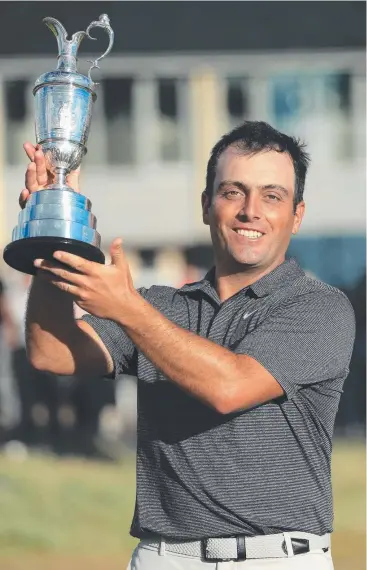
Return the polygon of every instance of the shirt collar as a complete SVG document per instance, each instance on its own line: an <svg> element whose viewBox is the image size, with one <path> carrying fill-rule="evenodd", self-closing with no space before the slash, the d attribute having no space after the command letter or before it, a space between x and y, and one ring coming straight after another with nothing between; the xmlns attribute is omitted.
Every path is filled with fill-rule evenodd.
<svg viewBox="0 0 367 570"><path fill-rule="evenodd" d="M300 277L305 275L303 271L294 258L292 258L285 261L269 273L248 287L243 289L247 291L251 290L256 297L264 297L275 290L288 285ZM218 298L215 288L215 267L212 267L201 281L196 282L185 285L179 290L183 292L190 292L200 290L207 293L212 297Z"/></svg>
<svg viewBox="0 0 367 570"><path fill-rule="evenodd" d="M257 297L263 297L280 288L282 288L290 284L298 278L305 275L303 271L294 258L286 260L272 271L254 283L250 287Z"/></svg>

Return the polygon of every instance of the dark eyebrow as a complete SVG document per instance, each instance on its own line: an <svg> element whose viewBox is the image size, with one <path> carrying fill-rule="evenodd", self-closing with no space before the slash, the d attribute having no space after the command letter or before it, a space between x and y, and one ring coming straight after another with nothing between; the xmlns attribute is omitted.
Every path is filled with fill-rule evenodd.
<svg viewBox="0 0 367 570"><path fill-rule="evenodd" d="M234 186L238 189L244 192L250 191L250 187L242 182L238 181L224 180L219 185L217 191L222 189L228 186ZM261 185L256 187L260 190L277 190L281 192L286 196L289 196L289 191L284 187L280 185L276 184L269 184L265 185Z"/></svg>
<svg viewBox="0 0 367 570"><path fill-rule="evenodd" d="M277 190L281 192L286 196L290 195L289 194L289 192L287 189L280 185L274 184L270 184L266 185L259 186L257 187L261 190Z"/></svg>
<svg viewBox="0 0 367 570"><path fill-rule="evenodd" d="M222 189L227 186L234 186L238 189L244 192L245 192L250 190L249 186L239 181L225 180L219 184L217 191Z"/></svg>

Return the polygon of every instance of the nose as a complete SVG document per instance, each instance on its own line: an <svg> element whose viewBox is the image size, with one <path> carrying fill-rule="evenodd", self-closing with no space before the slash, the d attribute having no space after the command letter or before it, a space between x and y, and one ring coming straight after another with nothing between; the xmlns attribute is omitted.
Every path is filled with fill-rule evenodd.
<svg viewBox="0 0 367 570"><path fill-rule="evenodd" d="M258 196L254 193L250 192L246 194L241 205L241 208L238 213L238 217L243 221L257 220L261 218L261 202Z"/></svg>

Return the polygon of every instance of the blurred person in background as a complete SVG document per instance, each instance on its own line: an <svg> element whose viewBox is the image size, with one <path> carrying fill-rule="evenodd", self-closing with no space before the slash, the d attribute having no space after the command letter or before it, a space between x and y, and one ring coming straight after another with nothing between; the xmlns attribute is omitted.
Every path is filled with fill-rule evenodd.
<svg viewBox="0 0 367 570"><path fill-rule="evenodd" d="M332 526L331 453L334 422L353 347L355 327L354 312L347 298L337 289L306 276L295 260L284 259L292 234L298 233L305 210L303 194L309 158L302 144L265 123L248 121L223 137L214 147L207 166L206 187L202 195L203 222L210 227L215 265L203 279L177 289L163 285L135 290L120 239L111 243L111 265L99 265L64 252L56 252L54 261L36 260L37 274L33 281L27 308L27 347L30 360L36 368L59 374L137 375L138 385L137 494L131 534L140 539L129 566L133 570L168 569L196 570L207 568L329 570L333 567L330 548ZM31 161L26 174L26 188L20 195L21 206L32 191L42 190L49 177L42 152L28 143L24 146ZM75 320L73 301L90 314Z"/></svg>
<svg viewBox="0 0 367 570"><path fill-rule="evenodd" d="M9 300L9 295L6 293L4 280L0 279L0 426L6 431L11 430L20 420L20 413L17 393L13 381L11 361L11 354L17 343L17 337L18 333L16 323L11 310Z"/></svg>
<svg viewBox="0 0 367 570"><path fill-rule="evenodd" d="M350 371L339 410L339 426L346 435L365 437L366 410L366 274L364 274L356 286L350 289L345 289L344 292L348 297L353 307L356 318L356 336L350 366Z"/></svg>
<svg viewBox="0 0 367 570"><path fill-rule="evenodd" d="M28 446L42 446L52 447L57 434L57 414L58 392L57 379L46 372L35 369L28 360L26 352L25 329L24 323L29 289L32 278L28 275L20 275L20 279L13 283L8 296L8 308L12 323L12 339L10 347L10 353L11 371L19 398L20 410L20 419L16 427L9 434L12 438L20 441Z"/></svg>

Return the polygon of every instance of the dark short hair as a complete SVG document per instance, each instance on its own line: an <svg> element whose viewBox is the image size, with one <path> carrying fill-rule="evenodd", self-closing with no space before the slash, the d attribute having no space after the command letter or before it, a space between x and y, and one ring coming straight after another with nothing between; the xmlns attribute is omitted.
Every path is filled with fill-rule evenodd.
<svg viewBox="0 0 367 570"><path fill-rule="evenodd" d="M284 152L288 153L292 160L295 173L295 188L294 207L303 200L303 195L307 170L310 161L310 157L305 151L305 145L295 138L282 133L278 131L265 122L259 121L246 121L223 136L216 144L213 148L207 165L206 184L205 192L211 200L213 193L213 188L218 160L221 154L229 147L233 147L240 153L246 155L251 155L266 151L271 151Z"/></svg>

